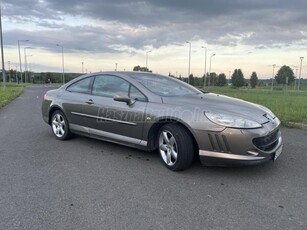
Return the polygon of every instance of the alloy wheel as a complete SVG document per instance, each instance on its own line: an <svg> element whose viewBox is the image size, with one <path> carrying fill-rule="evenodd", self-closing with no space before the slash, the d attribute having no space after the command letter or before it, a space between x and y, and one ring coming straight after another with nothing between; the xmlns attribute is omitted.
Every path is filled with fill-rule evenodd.
<svg viewBox="0 0 307 230"><path fill-rule="evenodd" d="M159 149L161 156L163 160L168 166L172 166L176 163L178 154L178 149L176 141L173 135L170 131L165 130L161 132L159 139Z"/></svg>
<svg viewBox="0 0 307 230"><path fill-rule="evenodd" d="M57 137L62 138L65 134L65 130L66 126L64 118L61 114L57 113L53 116L52 125L52 129L54 133Z"/></svg>

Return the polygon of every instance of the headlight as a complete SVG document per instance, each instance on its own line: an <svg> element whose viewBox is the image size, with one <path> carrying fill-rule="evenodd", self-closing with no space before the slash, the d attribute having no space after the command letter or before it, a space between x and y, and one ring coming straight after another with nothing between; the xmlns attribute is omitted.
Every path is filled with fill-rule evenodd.
<svg viewBox="0 0 307 230"><path fill-rule="evenodd" d="M249 129L256 128L260 128L263 126L257 122L243 118L227 114L224 114L212 112L205 112L206 117L211 121L219 125L227 127L236 128L242 128Z"/></svg>

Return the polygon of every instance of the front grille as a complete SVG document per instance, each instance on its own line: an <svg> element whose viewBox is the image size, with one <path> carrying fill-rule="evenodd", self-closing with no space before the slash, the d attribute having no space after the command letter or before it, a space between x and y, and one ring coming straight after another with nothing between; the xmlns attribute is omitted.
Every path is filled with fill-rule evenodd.
<svg viewBox="0 0 307 230"><path fill-rule="evenodd" d="M280 130L277 130L272 133L266 136L253 139L253 144L259 149L263 151L271 151L278 145L279 131Z"/></svg>

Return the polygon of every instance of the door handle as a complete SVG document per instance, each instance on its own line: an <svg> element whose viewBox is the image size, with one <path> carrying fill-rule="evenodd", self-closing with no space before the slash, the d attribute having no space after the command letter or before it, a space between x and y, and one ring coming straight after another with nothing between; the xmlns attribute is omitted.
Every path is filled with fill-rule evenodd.
<svg viewBox="0 0 307 230"><path fill-rule="evenodd" d="M88 105L94 104L94 101L91 99L89 99L89 100L84 103L90 104Z"/></svg>

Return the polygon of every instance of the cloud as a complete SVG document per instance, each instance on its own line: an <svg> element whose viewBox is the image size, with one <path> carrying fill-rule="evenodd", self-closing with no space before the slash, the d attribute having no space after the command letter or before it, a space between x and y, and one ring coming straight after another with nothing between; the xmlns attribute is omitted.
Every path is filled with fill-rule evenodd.
<svg viewBox="0 0 307 230"><path fill-rule="evenodd" d="M298 44L305 45L307 37L307 16L305 12L307 1L255 0L250 1L238 0L219 0L213 1L193 0L189 1L183 0L151 0L137 1L115 0L111 1L103 0L90 0L86 1L76 0L10 0L4 1L3 14L8 21L17 24L33 24L35 28L15 29L4 31L9 44L16 44L16 38L25 38L42 43L63 43L70 52L78 51L85 52L135 52L149 47L158 48L164 46L180 43L196 38L201 39L211 45L234 47L242 44L260 48L285 46L291 44Z"/></svg>

